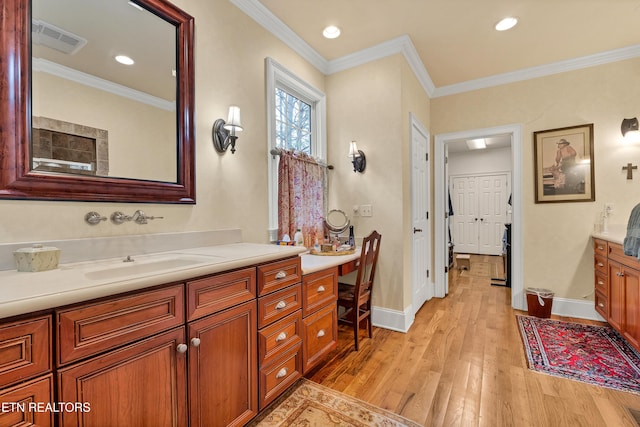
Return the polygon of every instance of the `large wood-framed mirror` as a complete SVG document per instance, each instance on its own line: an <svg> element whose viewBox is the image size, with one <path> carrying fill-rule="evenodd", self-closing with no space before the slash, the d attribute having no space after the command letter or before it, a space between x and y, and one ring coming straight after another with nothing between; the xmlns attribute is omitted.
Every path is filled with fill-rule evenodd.
<svg viewBox="0 0 640 427"><path fill-rule="evenodd" d="M83 99L77 90L63 85L79 85L73 78L61 77L49 69L63 69L94 80L103 81L112 86L128 88L128 83L124 81L113 83L113 79L77 69L74 65L61 65L56 56L62 57L54 41L51 56L47 55L39 40L32 40L32 21L34 28L42 22L55 31L65 32L61 24L48 24L47 19L36 15L49 7L51 2L60 1L59 9L73 0L18 0L3 0L0 6L0 148L0 199L20 199L166 203L195 203L194 67L193 60L194 19L166 0L113 0L107 1L81 0L82 5L123 3L119 7L128 8L147 15L132 19L154 21L164 27L168 42L155 46L155 50L167 52L175 70L169 70L169 83L132 91L152 100L160 100L163 118L155 122L147 117L148 102L129 111L119 110L122 117L139 117L139 122L125 126L126 131L112 129L110 124L94 123L91 114L68 117L66 108L51 107L50 90L40 91L46 81L61 94L71 93L75 100ZM87 162L46 155L50 142L45 142L45 150L37 144L51 131L71 134L72 142L61 142L78 146L93 145L93 153L78 153L74 155L89 156ZM157 145L141 149L135 146L142 134L153 135L154 144L170 135L164 149ZM150 173L132 168L131 164L119 165L115 160L128 158L135 164L159 163L156 172ZM124 25L138 27L137 23L113 23L112 34L121 33ZM91 111L91 105L80 104L75 110ZM116 145L127 137L132 139L116 150ZM108 102L100 100L93 103L96 109ZM77 9L67 13L71 17L79 14ZM160 151L168 152L160 160ZM104 72L106 64L99 67ZM123 16L122 10L115 15ZM140 129L131 130L134 125Z"/></svg>

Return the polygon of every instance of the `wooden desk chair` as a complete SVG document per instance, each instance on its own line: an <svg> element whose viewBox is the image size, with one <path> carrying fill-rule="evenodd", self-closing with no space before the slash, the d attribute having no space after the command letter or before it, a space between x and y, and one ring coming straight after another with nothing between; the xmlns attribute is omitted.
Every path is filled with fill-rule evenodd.
<svg viewBox="0 0 640 427"><path fill-rule="evenodd" d="M338 299L339 323L351 325L354 330L355 351L359 350L358 340L359 328L362 321L367 321L368 335L370 339L372 335L371 312L371 297L381 239L381 235L374 230L369 236L363 239L362 248L355 284L339 283L338 292ZM340 313L340 308L344 309L344 312Z"/></svg>

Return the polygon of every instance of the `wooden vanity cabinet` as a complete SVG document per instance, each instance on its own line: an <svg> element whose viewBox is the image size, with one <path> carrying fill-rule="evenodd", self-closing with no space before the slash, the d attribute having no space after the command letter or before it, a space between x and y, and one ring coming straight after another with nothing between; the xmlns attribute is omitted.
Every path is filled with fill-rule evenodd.
<svg viewBox="0 0 640 427"><path fill-rule="evenodd" d="M215 275L201 279L187 282L188 317L189 397L190 427L213 426L243 426L258 413L257 309L256 304L256 268L252 267L232 272Z"/></svg>
<svg viewBox="0 0 640 427"><path fill-rule="evenodd" d="M302 356L302 342L301 325L302 313L301 262L299 256L281 261L269 263L258 266L258 332L260 353L259 358L259 409L263 409L297 380L302 376L303 367Z"/></svg>
<svg viewBox="0 0 640 427"><path fill-rule="evenodd" d="M50 314L22 320L0 323L0 404L6 410L0 411L0 426L38 426L45 427L54 425L54 412L40 410L35 405L42 406L53 402L52 347L52 322Z"/></svg>
<svg viewBox="0 0 640 427"><path fill-rule="evenodd" d="M634 347L640 351L640 261L636 258L624 254L622 245L594 238L595 282L595 308L607 321L615 329Z"/></svg>
<svg viewBox="0 0 640 427"><path fill-rule="evenodd" d="M337 316L338 267L335 267L304 275L302 284L303 294L303 323L304 327L303 350L303 373L307 373L321 361L331 351L336 348L338 339Z"/></svg>

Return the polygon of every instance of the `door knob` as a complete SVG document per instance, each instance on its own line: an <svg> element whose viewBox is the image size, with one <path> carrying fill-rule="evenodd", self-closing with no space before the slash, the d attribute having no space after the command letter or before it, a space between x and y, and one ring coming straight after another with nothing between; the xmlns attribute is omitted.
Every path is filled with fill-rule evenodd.
<svg viewBox="0 0 640 427"><path fill-rule="evenodd" d="M419 228L415 228L414 226L413 231L414 235L415 233L422 232L423 230Z"/></svg>

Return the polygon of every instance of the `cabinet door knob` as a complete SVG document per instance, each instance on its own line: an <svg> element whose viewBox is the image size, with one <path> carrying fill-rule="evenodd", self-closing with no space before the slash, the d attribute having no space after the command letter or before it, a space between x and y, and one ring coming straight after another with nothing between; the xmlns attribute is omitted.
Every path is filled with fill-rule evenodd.
<svg viewBox="0 0 640 427"><path fill-rule="evenodd" d="M278 342L282 341L287 339L287 334L285 332L281 332L276 338L275 341Z"/></svg>
<svg viewBox="0 0 640 427"><path fill-rule="evenodd" d="M195 347L198 347L200 345L201 341L199 338L195 337L191 339L191 345Z"/></svg>
<svg viewBox="0 0 640 427"><path fill-rule="evenodd" d="M275 279L282 279L286 277L287 275L287 274L284 270L280 270L275 276Z"/></svg>
<svg viewBox="0 0 640 427"><path fill-rule="evenodd" d="M186 344L182 343L181 343L177 345L176 349L178 353L184 353L187 351L188 347Z"/></svg>
<svg viewBox="0 0 640 427"><path fill-rule="evenodd" d="M601 280L599 280L598 283L598 285L604 285L604 282Z"/></svg>
<svg viewBox="0 0 640 427"><path fill-rule="evenodd" d="M602 308L604 308L604 304L601 302L597 304L599 305L598 306Z"/></svg>
<svg viewBox="0 0 640 427"><path fill-rule="evenodd" d="M320 285L317 289L317 292L320 293L325 291L326 290L324 286Z"/></svg>
<svg viewBox="0 0 640 427"><path fill-rule="evenodd" d="M319 338L325 336L325 331L322 329L318 331L317 336Z"/></svg>
<svg viewBox="0 0 640 427"><path fill-rule="evenodd" d="M278 379L282 378L286 376L288 372L287 367L283 368L276 374L276 379Z"/></svg>
<svg viewBox="0 0 640 427"><path fill-rule="evenodd" d="M285 308L287 305L288 304L284 301L280 301L276 304L275 308L276 310L280 310Z"/></svg>

